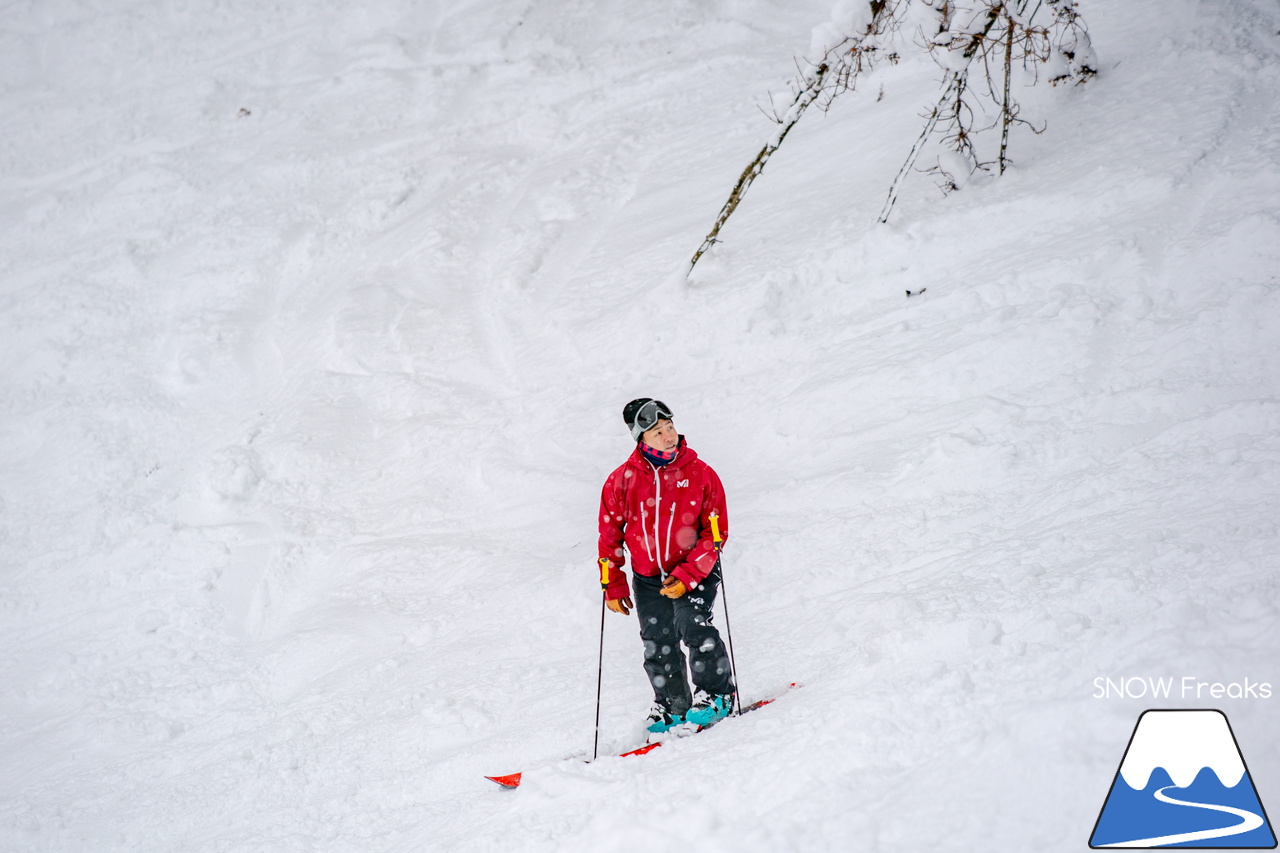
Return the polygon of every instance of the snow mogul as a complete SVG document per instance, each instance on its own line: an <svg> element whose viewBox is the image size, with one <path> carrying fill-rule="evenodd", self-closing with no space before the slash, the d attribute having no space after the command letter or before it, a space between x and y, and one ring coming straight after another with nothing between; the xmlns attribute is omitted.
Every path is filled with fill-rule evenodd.
<svg viewBox="0 0 1280 853"><path fill-rule="evenodd" d="M623 419L637 445L626 462L610 474L603 487L599 517L599 563L606 607L625 616L637 611L644 648L644 668L654 692L654 703L645 722L649 732L659 733L687 724L705 728L729 714L734 706L736 692L729 655L712 619L712 609L722 580L718 549L727 531L726 496L718 474L693 451L673 425L671 410L659 400L639 397L624 406ZM634 585L634 603L624 570L629 553ZM681 644L687 649L693 692L686 677L686 654Z"/></svg>

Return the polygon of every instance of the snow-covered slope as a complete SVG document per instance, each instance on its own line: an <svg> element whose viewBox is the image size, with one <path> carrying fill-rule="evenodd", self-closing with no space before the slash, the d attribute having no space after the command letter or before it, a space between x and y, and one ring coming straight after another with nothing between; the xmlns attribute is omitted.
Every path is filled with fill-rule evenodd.
<svg viewBox="0 0 1280 853"><path fill-rule="evenodd" d="M684 843L702 850L1069 850L1083 847L1143 701L1092 699L1097 675L1279 681L1280 402L1280 11L1268 0L1084 3L1102 73L1084 88L1027 90L1023 110L1048 130L1014 135L1014 169L943 199L924 174L912 178L887 227L873 221L937 87L928 59L879 68L860 91L800 123L689 281L680 274L738 175L772 129L756 106L784 86L830 3L757 0L193 3L44 1L9 5L0 43L0 683L0 849L28 851L647 850ZM672 404L681 430L726 481L734 520L725 578L741 684L749 698L804 683L770 708L641 759L542 764L591 749L599 617L593 524L600 482L629 450L620 407L642 393ZM609 749L630 744L648 700L634 623L607 621L601 742ZM1264 803L1280 786L1274 699L1224 703ZM516 793L495 789L481 774L536 768Z"/></svg>

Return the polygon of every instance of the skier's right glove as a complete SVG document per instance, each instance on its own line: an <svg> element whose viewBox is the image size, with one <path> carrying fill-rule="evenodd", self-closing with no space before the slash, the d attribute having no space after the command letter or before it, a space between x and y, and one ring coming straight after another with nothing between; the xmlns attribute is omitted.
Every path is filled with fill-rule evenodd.
<svg viewBox="0 0 1280 853"><path fill-rule="evenodd" d="M597 561L600 568L600 576L601 588L604 593L606 606L615 612L628 616L633 606L632 600L627 594L616 598L609 598L609 591L615 579L611 571L615 568L610 560L602 557ZM619 578L622 582L622 591L626 591L625 579Z"/></svg>

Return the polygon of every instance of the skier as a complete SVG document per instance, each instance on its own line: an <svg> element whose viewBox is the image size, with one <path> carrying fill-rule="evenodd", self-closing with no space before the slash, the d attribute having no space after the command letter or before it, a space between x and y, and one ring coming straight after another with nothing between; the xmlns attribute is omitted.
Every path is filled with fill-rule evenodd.
<svg viewBox="0 0 1280 853"><path fill-rule="evenodd" d="M624 464L611 473L603 486L599 519L599 561L607 608L625 616L637 610L644 647L644 667L656 697L645 724L655 734L688 722L704 728L729 714L734 705L736 689L724 644L712 621L712 609L721 580L717 548L713 538L713 521L723 537L727 532L726 498L721 481L712 468L701 460L674 428L671 410L661 401L641 397L624 406L623 417L637 446ZM623 568L630 553L635 589L634 605ZM694 691L691 695L686 673L686 655L680 644L687 646Z"/></svg>

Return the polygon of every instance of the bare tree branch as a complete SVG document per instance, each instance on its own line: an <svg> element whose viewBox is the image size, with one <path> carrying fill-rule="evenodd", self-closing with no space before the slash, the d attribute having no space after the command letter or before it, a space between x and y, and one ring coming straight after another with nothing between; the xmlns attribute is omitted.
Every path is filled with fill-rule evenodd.
<svg viewBox="0 0 1280 853"><path fill-rule="evenodd" d="M712 228L690 261L686 275L718 240L718 234L753 182L761 173L770 158L810 106L825 96L827 105L839 92L852 88L857 74L864 68L864 44L870 37L881 33L886 22L890 20L896 5L885 0L868 0L873 14L871 23L863 34L847 38L827 52L822 61L813 67L809 73L801 76L796 96L785 115L778 118L780 128L763 147L742 173L717 217Z"/></svg>
<svg viewBox="0 0 1280 853"><path fill-rule="evenodd" d="M768 161L811 105L825 111L839 94L855 89L860 73L881 57L897 63L897 52L881 52L887 42L886 35L899 29L909 7L929 9L938 29L922 41L944 69L944 87L936 104L924 116L927 122L890 187L878 221L887 222L903 182L931 135L940 133L971 170L988 168L992 163L981 163L974 145L975 105L990 101L998 110L997 118L978 132L1000 127L998 166L1001 175L1009 164L1008 152L1010 129L1015 124L1027 125L1035 134L1043 131L1019 116L1019 106L1012 93L1013 60L1021 59L1024 69L1035 67L1053 61L1050 80L1054 85L1067 79L1081 83L1096 74L1097 61L1074 0L1038 0L1030 17L1022 17L1030 0L982 0L973 15L958 13L956 0L865 0L873 16L862 34L847 37L826 51L820 61L799 65L794 97L784 114L774 110L771 118L779 127L741 174L713 226L690 261L686 276L717 241L721 230ZM972 90L968 82L972 64L981 56L982 85ZM941 164L930 171L942 173L947 181L944 192L957 188L962 183ZM1036 14L1046 5L1055 18L1049 26L1033 26ZM964 3L961 8L969 11L975 7Z"/></svg>

